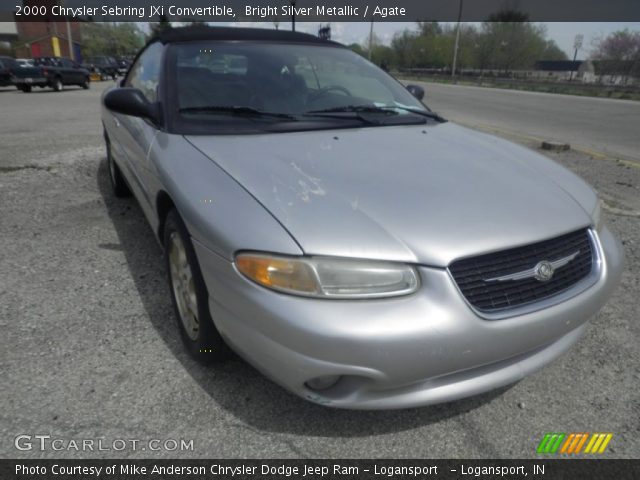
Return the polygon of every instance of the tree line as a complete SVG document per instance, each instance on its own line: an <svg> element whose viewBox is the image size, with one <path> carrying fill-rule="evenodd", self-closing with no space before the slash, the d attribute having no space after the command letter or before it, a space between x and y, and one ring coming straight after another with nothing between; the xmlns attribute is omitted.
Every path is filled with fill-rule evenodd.
<svg viewBox="0 0 640 480"><path fill-rule="evenodd" d="M514 14L506 17L509 21L492 18L478 26L461 23L457 59L457 69L491 70L507 72L533 69L538 60L569 60L566 54L553 40L549 39L544 25L528 22ZM415 29L406 29L395 34L390 45L384 45L374 33L371 41L367 38L363 45L355 43L349 47L381 66L392 69L418 68L451 70L457 25L453 24L441 24L437 22L417 22ZM640 33L627 30L615 31L608 36L594 40L588 59L593 60L600 74L640 76Z"/></svg>
<svg viewBox="0 0 640 480"><path fill-rule="evenodd" d="M624 29L612 33L606 37L598 39L595 43L595 47L591 56L596 66L603 74L614 75L619 75L623 77L627 80L631 77L640 78L640 31L632 31Z"/></svg>
<svg viewBox="0 0 640 480"><path fill-rule="evenodd" d="M545 60L568 60L567 56L554 41L548 38L545 26L526 21L526 17L516 12L501 12L479 25L461 23L457 59L457 69L495 70L504 72L533 69L536 61ZM353 44L349 47L366 57L370 57L374 63L391 69L424 68L447 70L451 68L457 28L455 24L432 22L417 22L414 29L406 29L395 34L390 45L384 45L374 33L371 43L367 38L365 45ZM82 37L83 55L87 57L97 55L123 56L134 55L150 36L172 26L165 17L158 22L149 24L149 32L144 32L134 23L108 23L88 22L83 25ZM595 41L589 57L597 63L604 74L640 75L640 32L621 30ZM369 56L369 42L372 50Z"/></svg>
<svg viewBox="0 0 640 480"><path fill-rule="evenodd" d="M567 55L558 46L555 41L548 39L545 26L525 21L485 21L478 27L472 24L460 24L459 42L457 60L457 69L471 69L507 71L529 69L539 60L567 60ZM371 58L374 63L396 69L415 68L450 69L452 65L457 26L453 24L441 24L437 22L418 22L414 30L407 29L394 35L390 45L383 45L375 35L371 42L371 56L368 47L354 44L350 47L359 53Z"/></svg>
<svg viewBox="0 0 640 480"><path fill-rule="evenodd" d="M136 23L131 22L113 23L87 22L82 24L81 32L82 38L81 40L83 56L88 58L93 56L104 55L116 57L131 56L135 55L140 48L144 45L145 40L145 36Z"/></svg>

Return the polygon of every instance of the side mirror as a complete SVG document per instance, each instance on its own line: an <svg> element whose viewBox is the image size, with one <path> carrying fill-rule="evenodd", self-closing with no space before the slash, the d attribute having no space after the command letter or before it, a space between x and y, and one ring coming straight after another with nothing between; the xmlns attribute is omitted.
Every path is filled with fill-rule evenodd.
<svg viewBox="0 0 640 480"><path fill-rule="evenodd" d="M424 99L425 93L425 89L420 86L411 84L406 86L406 89L415 97L420 100Z"/></svg>
<svg viewBox="0 0 640 480"><path fill-rule="evenodd" d="M154 123L158 123L159 119L159 112L157 106L150 103L144 95L139 89L131 88L115 88L106 94L103 101L106 108L114 112L135 117L145 118L150 120Z"/></svg>

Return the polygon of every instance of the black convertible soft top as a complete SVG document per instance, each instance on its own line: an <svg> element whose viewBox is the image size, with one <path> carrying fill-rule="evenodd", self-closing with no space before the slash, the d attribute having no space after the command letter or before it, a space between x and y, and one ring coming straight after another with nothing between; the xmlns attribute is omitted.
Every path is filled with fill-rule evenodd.
<svg viewBox="0 0 640 480"><path fill-rule="evenodd" d="M230 27L212 27L202 25L174 28L168 29L160 33L148 42L160 41L164 44L176 42L210 40L233 41L266 41L319 44L337 47L344 47L343 45L308 34L283 30L252 28Z"/></svg>

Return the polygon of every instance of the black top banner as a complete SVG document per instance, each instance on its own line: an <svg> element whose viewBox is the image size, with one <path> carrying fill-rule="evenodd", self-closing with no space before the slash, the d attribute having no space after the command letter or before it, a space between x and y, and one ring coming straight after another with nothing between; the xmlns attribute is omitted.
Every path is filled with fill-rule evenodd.
<svg viewBox="0 0 640 480"><path fill-rule="evenodd" d="M271 480L351 480L418 479L423 480L435 478L443 480L476 479L524 479L637 480L640 476L640 460L597 460L593 459L575 460L562 459L518 460L429 460L223 460L130 460L116 459L112 460L0 460L0 477L4 480L25 480L48 479L68 480L89 479L165 480L172 479L217 480L221 479L248 480L258 479Z"/></svg>
<svg viewBox="0 0 640 480"><path fill-rule="evenodd" d="M577 22L627 22L640 21L640 0L470 0L18 0L12 1L6 0L0 7L0 21L36 21L81 20L116 22L133 21L143 22L156 21L163 17L171 21L234 22L265 21L289 21L293 18L300 22L329 22L360 21L364 22L455 21L475 22L489 20L498 21Z"/></svg>

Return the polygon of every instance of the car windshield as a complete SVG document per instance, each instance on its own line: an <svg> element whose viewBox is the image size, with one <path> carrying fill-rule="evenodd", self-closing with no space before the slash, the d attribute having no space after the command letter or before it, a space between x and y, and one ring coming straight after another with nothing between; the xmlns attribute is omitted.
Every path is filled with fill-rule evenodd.
<svg viewBox="0 0 640 480"><path fill-rule="evenodd" d="M359 55L347 49L313 44L298 44L235 42L192 42L172 45L173 53L170 57L174 72L176 109L181 117L187 120L224 123L229 121L228 116L241 117L243 122L281 122L320 119L333 122L361 120L368 124L391 124L423 122L431 112L392 77Z"/></svg>

